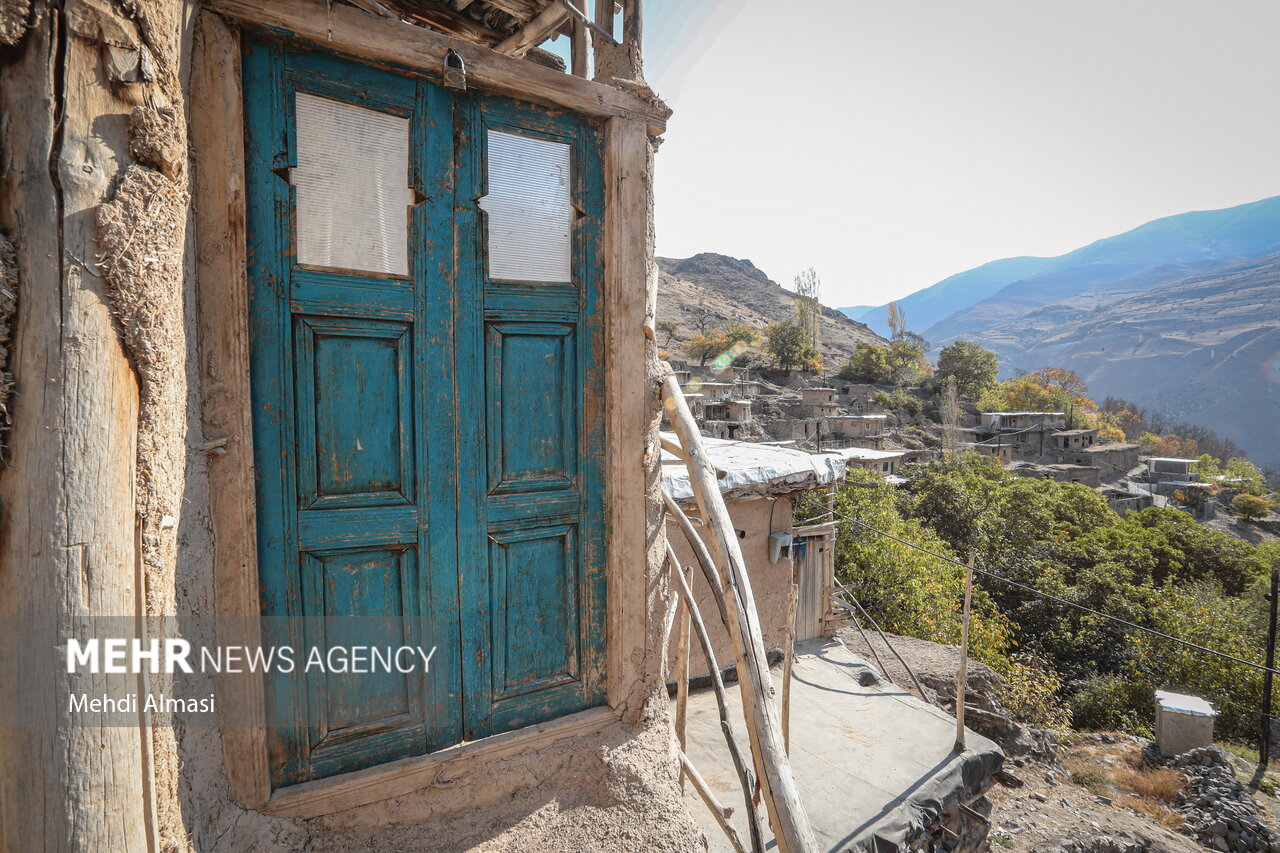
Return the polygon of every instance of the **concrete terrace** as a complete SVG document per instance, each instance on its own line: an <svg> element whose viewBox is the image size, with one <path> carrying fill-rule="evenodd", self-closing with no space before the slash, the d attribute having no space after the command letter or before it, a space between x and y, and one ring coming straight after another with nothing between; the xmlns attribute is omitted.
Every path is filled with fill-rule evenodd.
<svg viewBox="0 0 1280 853"><path fill-rule="evenodd" d="M904 689L881 678L875 669L835 639L822 638L797 644L791 691L790 754L796 780L821 848L829 851L899 849L943 809L954 809L957 799L966 803L988 786L1004 759L998 745L969 731L965 753L954 752L955 720L940 709L924 703ZM723 804L734 809L731 821L745 844L750 840L748 817L721 730L713 691L709 688L692 693L689 700L687 753ZM703 828L712 852L731 851L732 847L689 783L684 794L690 811ZM745 747L745 728L735 685L727 685L733 724ZM781 696L781 667L773 671L777 694Z"/></svg>

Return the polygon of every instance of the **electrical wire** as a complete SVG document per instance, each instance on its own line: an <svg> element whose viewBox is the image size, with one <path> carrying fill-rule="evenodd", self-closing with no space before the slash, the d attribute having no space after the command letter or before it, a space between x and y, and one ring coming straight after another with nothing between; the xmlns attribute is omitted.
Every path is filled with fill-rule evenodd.
<svg viewBox="0 0 1280 853"><path fill-rule="evenodd" d="M975 567L971 569L976 573L996 580L1023 591L1160 638L1209 654L1266 672L1280 674L1278 670L1167 634L1043 591L993 572ZM965 564L955 559L928 549L867 524L842 513L832 511L834 516L914 549L961 568L968 568Z"/></svg>

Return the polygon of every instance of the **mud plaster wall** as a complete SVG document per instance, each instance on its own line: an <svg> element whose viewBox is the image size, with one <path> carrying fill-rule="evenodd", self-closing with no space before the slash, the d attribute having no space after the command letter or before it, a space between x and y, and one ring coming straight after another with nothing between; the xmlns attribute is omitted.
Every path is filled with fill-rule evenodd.
<svg viewBox="0 0 1280 853"><path fill-rule="evenodd" d="M739 542L751 582L766 650L785 647L787 605L792 579L792 562L785 557L772 564L768 559L768 538L770 532L789 532L792 528L792 501L786 497L729 500L727 506L735 529L746 534ZM692 566L692 589L717 657L717 665L722 668L736 662L733 644L719 614L713 597L685 536L676 523L672 520L667 527L667 535L682 566ZM708 667L695 634L690 637L690 676L695 677L708 674ZM669 643L669 654L675 659L677 640L674 631Z"/></svg>

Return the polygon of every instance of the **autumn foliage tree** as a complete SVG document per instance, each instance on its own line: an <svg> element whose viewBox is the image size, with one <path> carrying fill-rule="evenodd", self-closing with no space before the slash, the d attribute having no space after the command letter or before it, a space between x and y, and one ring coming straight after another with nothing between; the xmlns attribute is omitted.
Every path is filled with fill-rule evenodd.
<svg viewBox="0 0 1280 853"><path fill-rule="evenodd" d="M1087 387L1074 372L1059 368L1044 368L1035 372L1000 383L983 394L977 403L984 411L1062 411L1065 415L1071 428L1082 428L1088 426L1090 417L1096 412L1097 406L1088 395Z"/></svg>

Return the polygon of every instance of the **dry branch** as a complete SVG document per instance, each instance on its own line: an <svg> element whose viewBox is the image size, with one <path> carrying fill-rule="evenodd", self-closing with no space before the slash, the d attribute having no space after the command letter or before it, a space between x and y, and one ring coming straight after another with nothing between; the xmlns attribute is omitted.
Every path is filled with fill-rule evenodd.
<svg viewBox="0 0 1280 853"><path fill-rule="evenodd" d="M743 756L729 716L728 700L720 670L704 621L694 599L691 586L677 569L678 563L671 545L667 543L667 557L673 573L679 582L681 594L689 611L708 667L717 704L721 726L733 764L741 786L750 821L753 853L764 853L764 834L759 813L754 804L753 797L756 786L752 773Z"/></svg>

